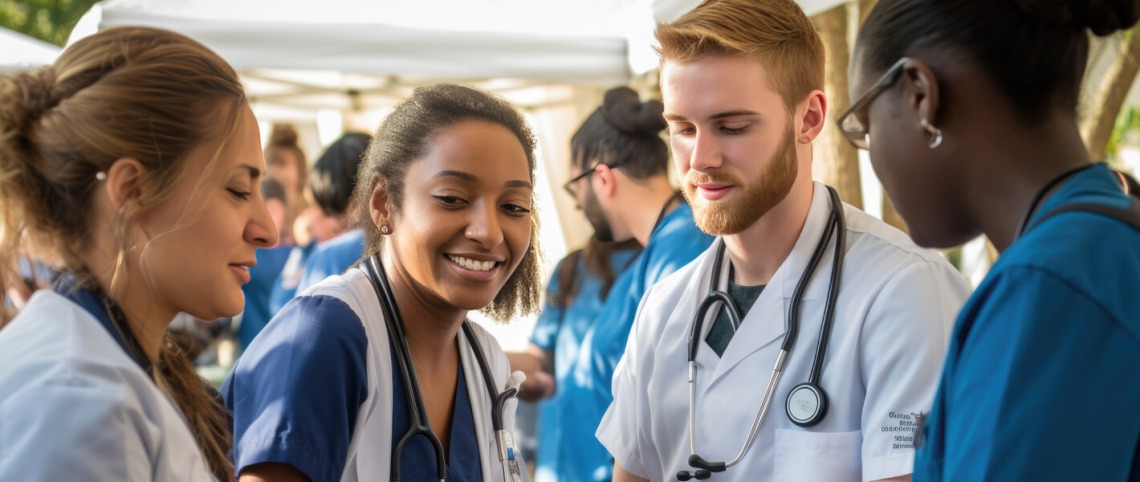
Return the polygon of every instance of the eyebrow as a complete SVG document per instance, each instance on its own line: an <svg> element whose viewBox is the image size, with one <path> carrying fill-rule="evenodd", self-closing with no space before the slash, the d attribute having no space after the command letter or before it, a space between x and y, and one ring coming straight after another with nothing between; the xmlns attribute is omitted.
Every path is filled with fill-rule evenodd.
<svg viewBox="0 0 1140 482"><path fill-rule="evenodd" d="M248 164L241 164L235 169L242 169L246 170L250 174L251 180L256 181L261 177L261 170L258 168Z"/></svg>
<svg viewBox="0 0 1140 482"><path fill-rule="evenodd" d="M748 110L740 109L738 110L730 110L716 113L708 117L708 120L716 120L733 117L744 116L759 116L759 113ZM668 121L687 121L685 117L675 114L667 113L662 116Z"/></svg>
<svg viewBox="0 0 1140 482"><path fill-rule="evenodd" d="M433 175L432 178L451 177L455 177L468 182L477 182L477 177L469 173L452 170L443 170ZM533 185L526 181L516 180L506 181L505 186L509 188L525 188L533 190Z"/></svg>

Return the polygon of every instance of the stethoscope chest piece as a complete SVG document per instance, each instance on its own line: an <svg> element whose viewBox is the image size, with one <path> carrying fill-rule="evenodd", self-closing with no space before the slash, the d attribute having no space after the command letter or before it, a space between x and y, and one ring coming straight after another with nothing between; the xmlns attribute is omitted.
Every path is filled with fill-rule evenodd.
<svg viewBox="0 0 1140 482"><path fill-rule="evenodd" d="M790 391L786 401L786 407L787 415L794 424L803 427L810 427L819 423L825 417L828 407L828 399L826 394L817 384L806 382L796 386Z"/></svg>

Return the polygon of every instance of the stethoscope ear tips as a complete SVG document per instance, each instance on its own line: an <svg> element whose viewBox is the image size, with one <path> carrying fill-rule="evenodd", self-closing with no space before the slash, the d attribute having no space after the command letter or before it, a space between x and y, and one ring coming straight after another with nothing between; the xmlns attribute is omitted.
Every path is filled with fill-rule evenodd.
<svg viewBox="0 0 1140 482"><path fill-rule="evenodd" d="M701 480L706 480L710 478L712 474L709 470L703 469L699 469L693 472L687 471L679 471L677 474L677 480L682 481L687 481L692 479Z"/></svg>
<svg viewBox="0 0 1140 482"><path fill-rule="evenodd" d="M796 386L790 391L786 403L787 415L794 424L803 427L810 427L819 423L824 417L828 408L828 398L820 386L810 382L806 382Z"/></svg>

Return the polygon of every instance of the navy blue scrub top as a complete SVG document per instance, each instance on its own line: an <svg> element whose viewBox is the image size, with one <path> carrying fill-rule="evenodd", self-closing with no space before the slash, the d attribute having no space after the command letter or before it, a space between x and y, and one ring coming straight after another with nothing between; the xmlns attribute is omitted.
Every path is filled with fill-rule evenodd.
<svg viewBox="0 0 1140 482"><path fill-rule="evenodd" d="M343 474L360 409L370 390L367 375L367 335L358 315L340 299L324 295L297 297L284 307L253 341L239 360L221 390L227 407L233 415L234 442L232 454L236 474L253 464L269 462L289 464L315 482L337 482ZM459 374L450 445L451 468L447 480L463 481L481 480L480 455L463 370ZM435 473L435 458L426 439L417 436L413 444L405 449L401 463L403 481L439 480ZM408 425L401 380L393 373L393 441L402 437Z"/></svg>
<svg viewBox="0 0 1140 482"><path fill-rule="evenodd" d="M462 363L459 362L456 393L451 424L449 446L445 454L448 463L446 477L447 481L464 482L482 480L481 462L474 420ZM438 481L435 452L427 437L418 434L408 442L401 455L401 482ZM394 451L397 444L404 436L409 427L408 408L406 403L403 377L399 373L395 356L392 354L393 403L392 426L392 446Z"/></svg>

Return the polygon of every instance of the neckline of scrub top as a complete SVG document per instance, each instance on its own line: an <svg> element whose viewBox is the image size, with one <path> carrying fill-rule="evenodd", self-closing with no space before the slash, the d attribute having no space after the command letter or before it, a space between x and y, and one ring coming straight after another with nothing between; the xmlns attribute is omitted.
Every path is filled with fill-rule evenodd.
<svg viewBox="0 0 1140 482"><path fill-rule="evenodd" d="M466 374L461 360L457 360L458 365L455 400L451 418L450 438L445 456L447 464L447 480L456 482L477 481L482 480L483 476L475 423L466 382ZM416 436L407 443L401 456L401 480L412 481L437 480L435 452L427 438L423 436ZM395 354L391 352L393 385L392 442L393 450L409 428L408 412L406 403L403 377L398 372Z"/></svg>
<svg viewBox="0 0 1140 482"><path fill-rule="evenodd" d="M78 305L94 317L127 355L146 373L147 377L153 381L152 364L141 352L139 348L132 348L123 335L110 318L107 307L103 304L103 296L94 290L78 286L77 276L72 273L64 273L53 284L52 290Z"/></svg>

